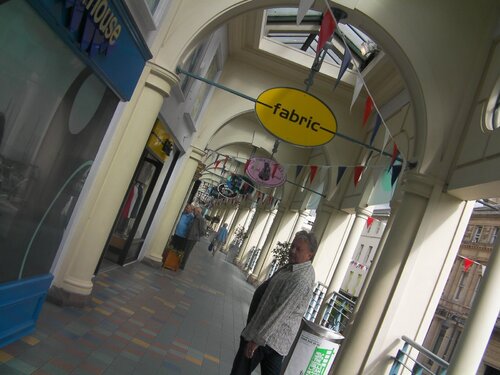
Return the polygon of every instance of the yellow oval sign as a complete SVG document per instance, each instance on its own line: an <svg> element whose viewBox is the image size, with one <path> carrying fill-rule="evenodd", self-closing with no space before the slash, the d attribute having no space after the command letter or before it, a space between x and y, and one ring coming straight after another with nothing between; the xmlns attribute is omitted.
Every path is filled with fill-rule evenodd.
<svg viewBox="0 0 500 375"><path fill-rule="evenodd" d="M334 136L337 130L337 123L334 115L330 108L320 100L308 93L298 89L278 87L267 90L260 94L255 105L255 111L262 125L273 135L286 142L297 145L308 147L318 146L328 143Z"/></svg>

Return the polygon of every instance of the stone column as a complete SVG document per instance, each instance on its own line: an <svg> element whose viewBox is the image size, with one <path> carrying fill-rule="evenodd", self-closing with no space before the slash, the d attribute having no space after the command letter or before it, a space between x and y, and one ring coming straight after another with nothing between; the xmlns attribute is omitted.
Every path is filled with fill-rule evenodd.
<svg viewBox="0 0 500 375"><path fill-rule="evenodd" d="M101 160L96 161L97 168L89 174L90 187L83 198L85 200L81 208L74 216L64 244L61 261L58 265L51 293L52 298L61 303L80 305L84 304L93 287L92 279L97 265L128 187L164 100L169 94L173 86L178 84L178 76L163 69L152 68L147 65L130 102L125 105L107 148L100 156Z"/></svg>
<svg viewBox="0 0 500 375"><path fill-rule="evenodd" d="M241 247L239 254L235 260L235 263L240 266L244 265L247 256L249 251L256 241L258 241L259 230L262 230L263 226L265 223L265 216L267 213L258 209L257 209L255 213L252 221L249 225L247 238L244 241Z"/></svg>
<svg viewBox="0 0 500 375"><path fill-rule="evenodd" d="M327 303L334 293L339 291L348 268L368 218L372 215L372 210L364 208L357 208L356 211L355 218L344 247L340 255L340 258L337 264L323 301L317 316L318 320L322 319L327 307Z"/></svg>
<svg viewBox="0 0 500 375"><path fill-rule="evenodd" d="M357 208L356 210L355 219L344 247L341 254L340 258L329 285L325 298L326 299L330 298L333 293L339 291L348 268L358 243L363 230L366 225L367 219L372 215L372 210L365 208Z"/></svg>
<svg viewBox="0 0 500 375"><path fill-rule="evenodd" d="M269 251L269 247L267 246L269 239L274 237L276 227L279 223L282 216L282 212L278 209L271 212L266 223L266 227L261 236L258 243L257 248L261 248L261 252L258 259L255 267L252 273L248 276L247 280L251 283L255 283L257 281L257 277L262 267L262 265L267 256Z"/></svg>
<svg viewBox="0 0 500 375"><path fill-rule="evenodd" d="M328 286L340 257L341 251L344 247L353 224L355 216L344 211L334 209L329 219L321 239L318 238L319 244L316 254L313 260L313 264L316 274L316 280Z"/></svg>
<svg viewBox="0 0 500 375"><path fill-rule="evenodd" d="M157 223L148 235L147 241L146 258L156 263L160 264L162 260L162 254L170 236L174 229L175 222L182 208L185 196L189 191L193 177L203 156L203 152L196 149L192 149L188 157L181 170L179 177L173 183L175 187L162 207L157 211L156 216Z"/></svg>
<svg viewBox="0 0 500 375"><path fill-rule="evenodd" d="M397 211L375 269L364 295L362 303L357 306L357 313L351 317L344 341L336 360L332 374L377 374L388 373L390 365L389 357L396 354L403 335L407 336L417 342L422 342L430 324L458 250L473 207L473 202L465 202L443 193L443 183L423 175L409 172L403 175L401 204Z"/></svg>
<svg viewBox="0 0 500 375"><path fill-rule="evenodd" d="M228 245L232 243L235 231L238 226L242 226L244 224L245 220L248 215L250 211L246 208L241 205L244 203L241 203L232 223L232 224L229 230L228 237L227 241Z"/></svg>
<svg viewBox="0 0 500 375"><path fill-rule="evenodd" d="M282 242L287 241L290 237L296 222L296 213L280 207L277 212L274 220L262 249L261 257L259 259L253 273L248 280L252 283L258 284L264 281L269 271L269 267L273 260L273 256L272 251L278 242Z"/></svg>
<svg viewBox="0 0 500 375"><path fill-rule="evenodd" d="M316 211L316 217L314 223L312 227L312 231L315 235L319 243L320 242L324 234L328 224L329 220L332 215L333 211L335 210L333 206L329 205L329 202L325 200L323 197L318 208Z"/></svg>
<svg viewBox="0 0 500 375"><path fill-rule="evenodd" d="M451 375L476 374L480 364L500 312L500 300L498 292L498 288L500 284L500 239L497 240L489 260L486 269L463 330L458 344L451 359L447 374Z"/></svg>

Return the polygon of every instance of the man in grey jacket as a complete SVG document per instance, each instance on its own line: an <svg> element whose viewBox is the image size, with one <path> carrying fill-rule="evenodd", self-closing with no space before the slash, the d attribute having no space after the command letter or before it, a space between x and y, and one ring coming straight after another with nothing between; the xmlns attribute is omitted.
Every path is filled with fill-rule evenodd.
<svg viewBox="0 0 500 375"><path fill-rule="evenodd" d="M231 375L250 375L259 363L262 375L279 375L283 359L288 353L299 329L302 318L306 311L314 288L315 274L311 261L317 249L317 241L312 233L301 231L296 234L289 252L289 264L278 271L255 291L250 307L247 321L247 325L241 333L240 346L233 363Z"/></svg>
<svg viewBox="0 0 500 375"><path fill-rule="evenodd" d="M187 262L189 256L194 246L199 239L205 234L206 230L206 222L203 216L201 207L196 207L194 210L194 214L195 216L192 221L188 233L187 237L187 241L184 253L179 268L183 270Z"/></svg>

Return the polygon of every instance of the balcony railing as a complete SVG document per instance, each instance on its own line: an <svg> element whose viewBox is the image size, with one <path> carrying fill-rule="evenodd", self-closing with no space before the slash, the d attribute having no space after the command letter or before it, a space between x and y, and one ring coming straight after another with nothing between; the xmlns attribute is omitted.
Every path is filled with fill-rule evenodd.
<svg viewBox="0 0 500 375"><path fill-rule="evenodd" d="M341 333L345 330L353 312L355 304L355 301L352 300L341 294L334 292L334 293L327 303L327 307L324 314L322 320L320 324L335 331Z"/></svg>
<svg viewBox="0 0 500 375"><path fill-rule="evenodd" d="M445 375L450 364L427 349L405 336L401 337L404 342L403 348L398 351L396 357L391 357L395 360L388 375L401 375L405 374L420 375L426 374L437 375ZM418 355L427 359L427 362L432 364L432 367L437 366L436 372L434 372L416 359Z"/></svg>

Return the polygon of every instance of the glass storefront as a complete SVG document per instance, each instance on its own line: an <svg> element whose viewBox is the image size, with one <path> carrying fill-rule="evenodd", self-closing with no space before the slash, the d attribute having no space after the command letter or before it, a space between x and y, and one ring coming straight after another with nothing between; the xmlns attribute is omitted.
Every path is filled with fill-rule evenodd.
<svg viewBox="0 0 500 375"><path fill-rule="evenodd" d="M76 56L38 15L25 0L0 1L0 114L0 283L42 274L49 273L63 235L88 173L119 100L115 94Z"/></svg>

